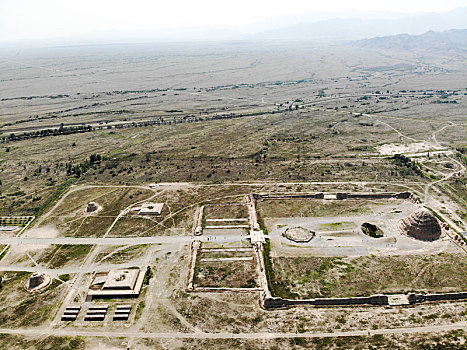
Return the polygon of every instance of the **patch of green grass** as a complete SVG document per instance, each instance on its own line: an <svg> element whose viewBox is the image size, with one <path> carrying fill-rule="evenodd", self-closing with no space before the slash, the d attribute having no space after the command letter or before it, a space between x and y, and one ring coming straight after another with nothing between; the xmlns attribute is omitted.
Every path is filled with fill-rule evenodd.
<svg viewBox="0 0 467 350"><path fill-rule="evenodd" d="M272 275L268 270L268 276L270 280L271 290L275 296L297 299L304 298L367 296L380 293L399 293L418 292L429 293L461 291L467 289L467 281L461 277L467 274L467 257L462 254L452 254L444 253L440 255L377 256L352 258L332 257L302 257L296 258L282 257L274 258ZM265 252L265 261L270 260Z"/></svg>
<svg viewBox="0 0 467 350"><path fill-rule="evenodd" d="M41 337L28 337L17 335L0 334L0 349L18 349L56 350L81 350L85 349L86 343L84 338L79 336L77 337L59 337L55 336Z"/></svg>
<svg viewBox="0 0 467 350"><path fill-rule="evenodd" d="M140 318L145 307L146 306L144 301L140 301L137 306L137 308L135 314L135 320L138 320Z"/></svg>
<svg viewBox="0 0 467 350"><path fill-rule="evenodd" d="M322 231L334 231L350 229L355 228L355 224L351 222L336 222L332 223L320 224L319 229Z"/></svg>
<svg viewBox="0 0 467 350"><path fill-rule="evenodd" d="M91 250L93 246L91 245L55 245L51 248L47 248L41 255L37 261L40 263L47 263L49 268L57 268L62 267L71 263L72 262L78 262L84 260Z"/></svg>
<svg viewBox="0 0 467 350"><path fill-rule="evenodd" d="M66 282L70 280L71 276L68 274L63 274L58 276L60 280L63 280L61 281Z"/></svg>
<svg viewBox="0 0 467 350"><path fill-rule="evenodd" d="M0 261L4 258L8 251L10 247L9 245L0 255ZM3 250L5 246L1 246L2 251Z"/></svg>
<svg viewBox="0 0 467 350"><path fill-rule="evenodd" d="M31 273L27 272L6 272L2 274L2 287L0 290L0 305L5 305L6 307L0 308L0 323L4 327L38 326L50 319L58 306L58 302L62 290L60 281L54 280L45 290L38 293L31 293L26 290L27 282Z"/></svg>
<svg viewBox="0 0 467 350"><path fill-rule="evenodd" d="M40 216L62 196L69 188L73 183L76 179L68 179L66 182L59 186L58 186L56 191L38 208L36 214L38 216Z"/></svg>
<svg viewBox="0 0 467 350"><path fill-rule="evenodd" d="M359 200L331 201L325 201L313 199L296 199L290 200L286 199L282 200L266 200L257 201L258 212L264 217L274 218L285 217L322 217L343 216L370 213L371 209L372 201Z"/></svg>

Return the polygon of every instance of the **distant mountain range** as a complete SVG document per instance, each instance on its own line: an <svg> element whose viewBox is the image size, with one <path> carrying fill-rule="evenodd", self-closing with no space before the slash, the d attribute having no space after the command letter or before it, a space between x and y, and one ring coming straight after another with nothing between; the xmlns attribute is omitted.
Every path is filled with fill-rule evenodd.
<svg viewBox="0 0 467 350"><path fill-rule="evenodd" d="M378 49L415 50L422 50L434 52L442 51L447 53L450 52L455 51L459 53L467 53L467 29L460 30L451 30L440 32L429 31L420 35L401 34L392 36L378 37L369 39L359 40L353 44L363 48Z"/></svg>
<svg viewBox="0 0 467 350"><path fill-rule="evenodd" d="M428 31L442 32L453 29L467 29L467 7L460 7L444 13L418 13L414 14L383 12L370 12L354 11L321 13L317 12L302 13L294 15L286 14L268 19L248 26L230 27L203 27L144 30L128 30L124 28L118 30L96 31L89 32L51 39L10 42L2 42L0 37L0 46L4 48L9 47L51 46L119 44L138 43L152 43L181 42L185 43L219 41L241 42L278 41L312 41L324 43L332 43L357 40L396 35L403 33L410 35L419 35L426 32L426 44L432 45L430 41L430 35L434 35L438 41L438 35ZM415 44L410 42L411 38L402 36L388 40L376 42L370 42L364 45L404 45L408 47ZM440 39L453 41L455 47L458 42L453 32Z"/></svg>
<svg viewBox="0 0 467 350"><path fill-rule="evenodd" d="M431 30L436 31L445 31L451 29L467 29L467 7L461 7L445 13L426 13L402 16L398 18L376 18L372 19L354 18L337 18L313 22L304 22L288 27L264 31L251 36L255 39L286 40L353 40L392 35L403 33L414 34L421 34Z"/></svg>

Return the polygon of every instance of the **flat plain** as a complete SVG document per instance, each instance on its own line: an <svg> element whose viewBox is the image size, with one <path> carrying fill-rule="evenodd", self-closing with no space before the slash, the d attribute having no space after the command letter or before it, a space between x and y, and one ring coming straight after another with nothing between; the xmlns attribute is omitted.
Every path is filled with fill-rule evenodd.
<svg viewBox="0 0 467 350"><path fill-rule="evenodd" d="M441 293L466 292L467 255L459 237L467 230L467 185L466 60L462 53L364 49L344 44L230 42L222 43L113 45L7 50L0 52L0 226L18 224L16 231L1 231L0 347L12 349L194 349L198 348L239 349L405 349L464 348L466 301L424 303L400 306L317 307L304 305L267 310L261 303L260 263L247 236L250 229L249 194L297 197L255 200L258 220L267 237L267 282L274 297L293 299L364 297L376 294ZM113 269L129 269L149 266L149 278L137 298L88 301L85 297L96 276ZM448 227L436 242L419 241L400 233L397 223L422 206ZM112 315L120 304L131 304L132 310L128 321L85 321L82 312L75 322L60 321L66 306L81 305L83 309L106 304ZM417 201L403 199L336 200L336 193L397 193L410 192ZM309 243L298 244L283 237L284 230L298 225L317 233ZM26 287L31 273L39 272L52 276L52 283L44 290L33 294ZM159 215L139 215L136 208L146 202L165 204ZM376 225L383 231L383 238L367 237L360 228L365 221ZM101 207L96 213L85 211L91 200ZM202 242L192 265L193 243ZM187 288L192 267L193 290ZM299 197L324 193L322 198ZM204 234L195 236L199 224Z"/></svg>

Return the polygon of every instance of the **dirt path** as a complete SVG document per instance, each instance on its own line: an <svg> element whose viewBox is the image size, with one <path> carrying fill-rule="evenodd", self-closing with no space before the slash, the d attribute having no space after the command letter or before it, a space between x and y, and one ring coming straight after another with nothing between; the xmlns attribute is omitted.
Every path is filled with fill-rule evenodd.
<svg viewBox="0 0 467 350"><path fill-rule="evenodd" d="M191 333L169 332L165 333L153 332L134 332L122 329L117 332L113 331L98 331L74 330L67 328L58 329L24 328L10 329L0 328L0 334L6 334L32 336L42 336L46 335L59 336L66 336L101 337L118 338L122 337L141 338L171 338L188 339L192 338L197 339L266 339L289 338L301 337L306 338L328 338L358 336L371 336L380 334L430 333L461 329L467 330L467 321L460 322L444 325L438 325L415 327L391 328L378 329L331 332L280 333L275 332L245 333L229 333L225 332L213 333Z"/></svg>
<svg viewBox="0 0 467 350"><path fill-rule="evenodd" d="M458 173L463 173L466 171L466 167L462 163L446 154L446 156L449 160L457 164L459 168L450 172L451 173L446 174L440 179L429 184L425 185L424 198L424 203L432 206L438 211L442 210L442 205L436 200L430 196L430 190L441 183L445 182ZM458 125L454 123L449 121L449 125L446 125L441 128L437 130L433 131L432 136L433 141L440 147L443 147L437 139L436 136L438 133L450 127L456 126ZM445 218L448 222L450 226L455 228L459 231L462 231L458 225L448 218ZM455 213L451 211L451 214L455 216L459 220L461 220Z"/></svg>
<svg viewBox="0 0 467 350"><path fill-rule="evenodd" d="M155 193L151 196L140 201L131 204L122 210L115 219L107 230L103 236L105 238L111 231L120 218L125 215L129 212L130 208L141 203L152 200L152 199L165 192L167 190L163 190Z"/></svg>
<svg viewBox="0 0 467 350"><path fill-rule="evenodd" d="M188 329L196 333L201 333L202 331L193 325L182 315L176 309L169 298L174 291L174 287L170 285L169 281L172 269L179 259L179 255L182 254L180 245L174 248L177 250L169 255L166 252L163 262L159 264L154 280L148 285L147 296L145 301L146 305L141 316L137 324L137 329L141 330L143 326L151 322L150 319L150 314L156 306L158 304L165 308L169 312L179 319L180 323Z"/></svg>
<svg viewBox="0 0 467 350"><path fill-rule="evenodd" d="M404 134L400 131L397 129L393 127L387 123L380 120L376 119L377 122L384 125L388 127L394 131L401 137L411 140L415 142L422 142L425 140L416 139L408 136Z"/></svg>

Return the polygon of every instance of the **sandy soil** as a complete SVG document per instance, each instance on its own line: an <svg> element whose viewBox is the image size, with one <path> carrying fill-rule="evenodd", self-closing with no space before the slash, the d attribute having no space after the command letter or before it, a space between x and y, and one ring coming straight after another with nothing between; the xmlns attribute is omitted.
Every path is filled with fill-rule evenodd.
<svg viewBox="0 0 467 350"><path fill-rule="evenodd" d="M381 155L390 155L408 153L413 153L435 149L440 148L432 144L425 142L415 142L417 143L403 144L385 144L376 148Z"/></svg>
<svg viewBox="0 0 467 350"><path fill-rule="evenodd" d="M54 238L58 236L59 232L54 226L43 226L45 227L36 228L32 228L27 230L23 233L22 237L33 238Z"/></svg>
<svg viewBox="0 0 467 350"><path fill-rule="evenodd" d="M391 203L383 205L374 206L372 214L336 217L265 218L265 222L270 232L270 237L273 243L273 252L279 256L283 254L287 256L309 254L317 256L363 256L372 254L385 255L418 254L437 254L441 252L460 252L459 248L444 233L439 240L432 242L425 242L414 239L400 233L397 227L397 222L416 210L418 206L409 202L396 205ZM297 225L316 232L316 237L309 242L299 244L288 239L283 235L288 228L296 227ZM360 228L363 222L370 222L375 224L383 230L384 238L372 238L365 235ZM323 225L337 225L335 230L322 230ZM353 224L353 228L348 227L349 222ZM339 227L345 223L344 227Z"/></svg>
<svg viewBox="0 0 467 350"><path fill-rule="evenodd" d="M32 228L27 230L23 233L21 237L34 238L54 238L58 236L59 232L54 226L46 226L38 228ZM16 245L12 246L12 250L16 253L23 253L27 251L41 250L47 248L49 245Z"/></svg>

